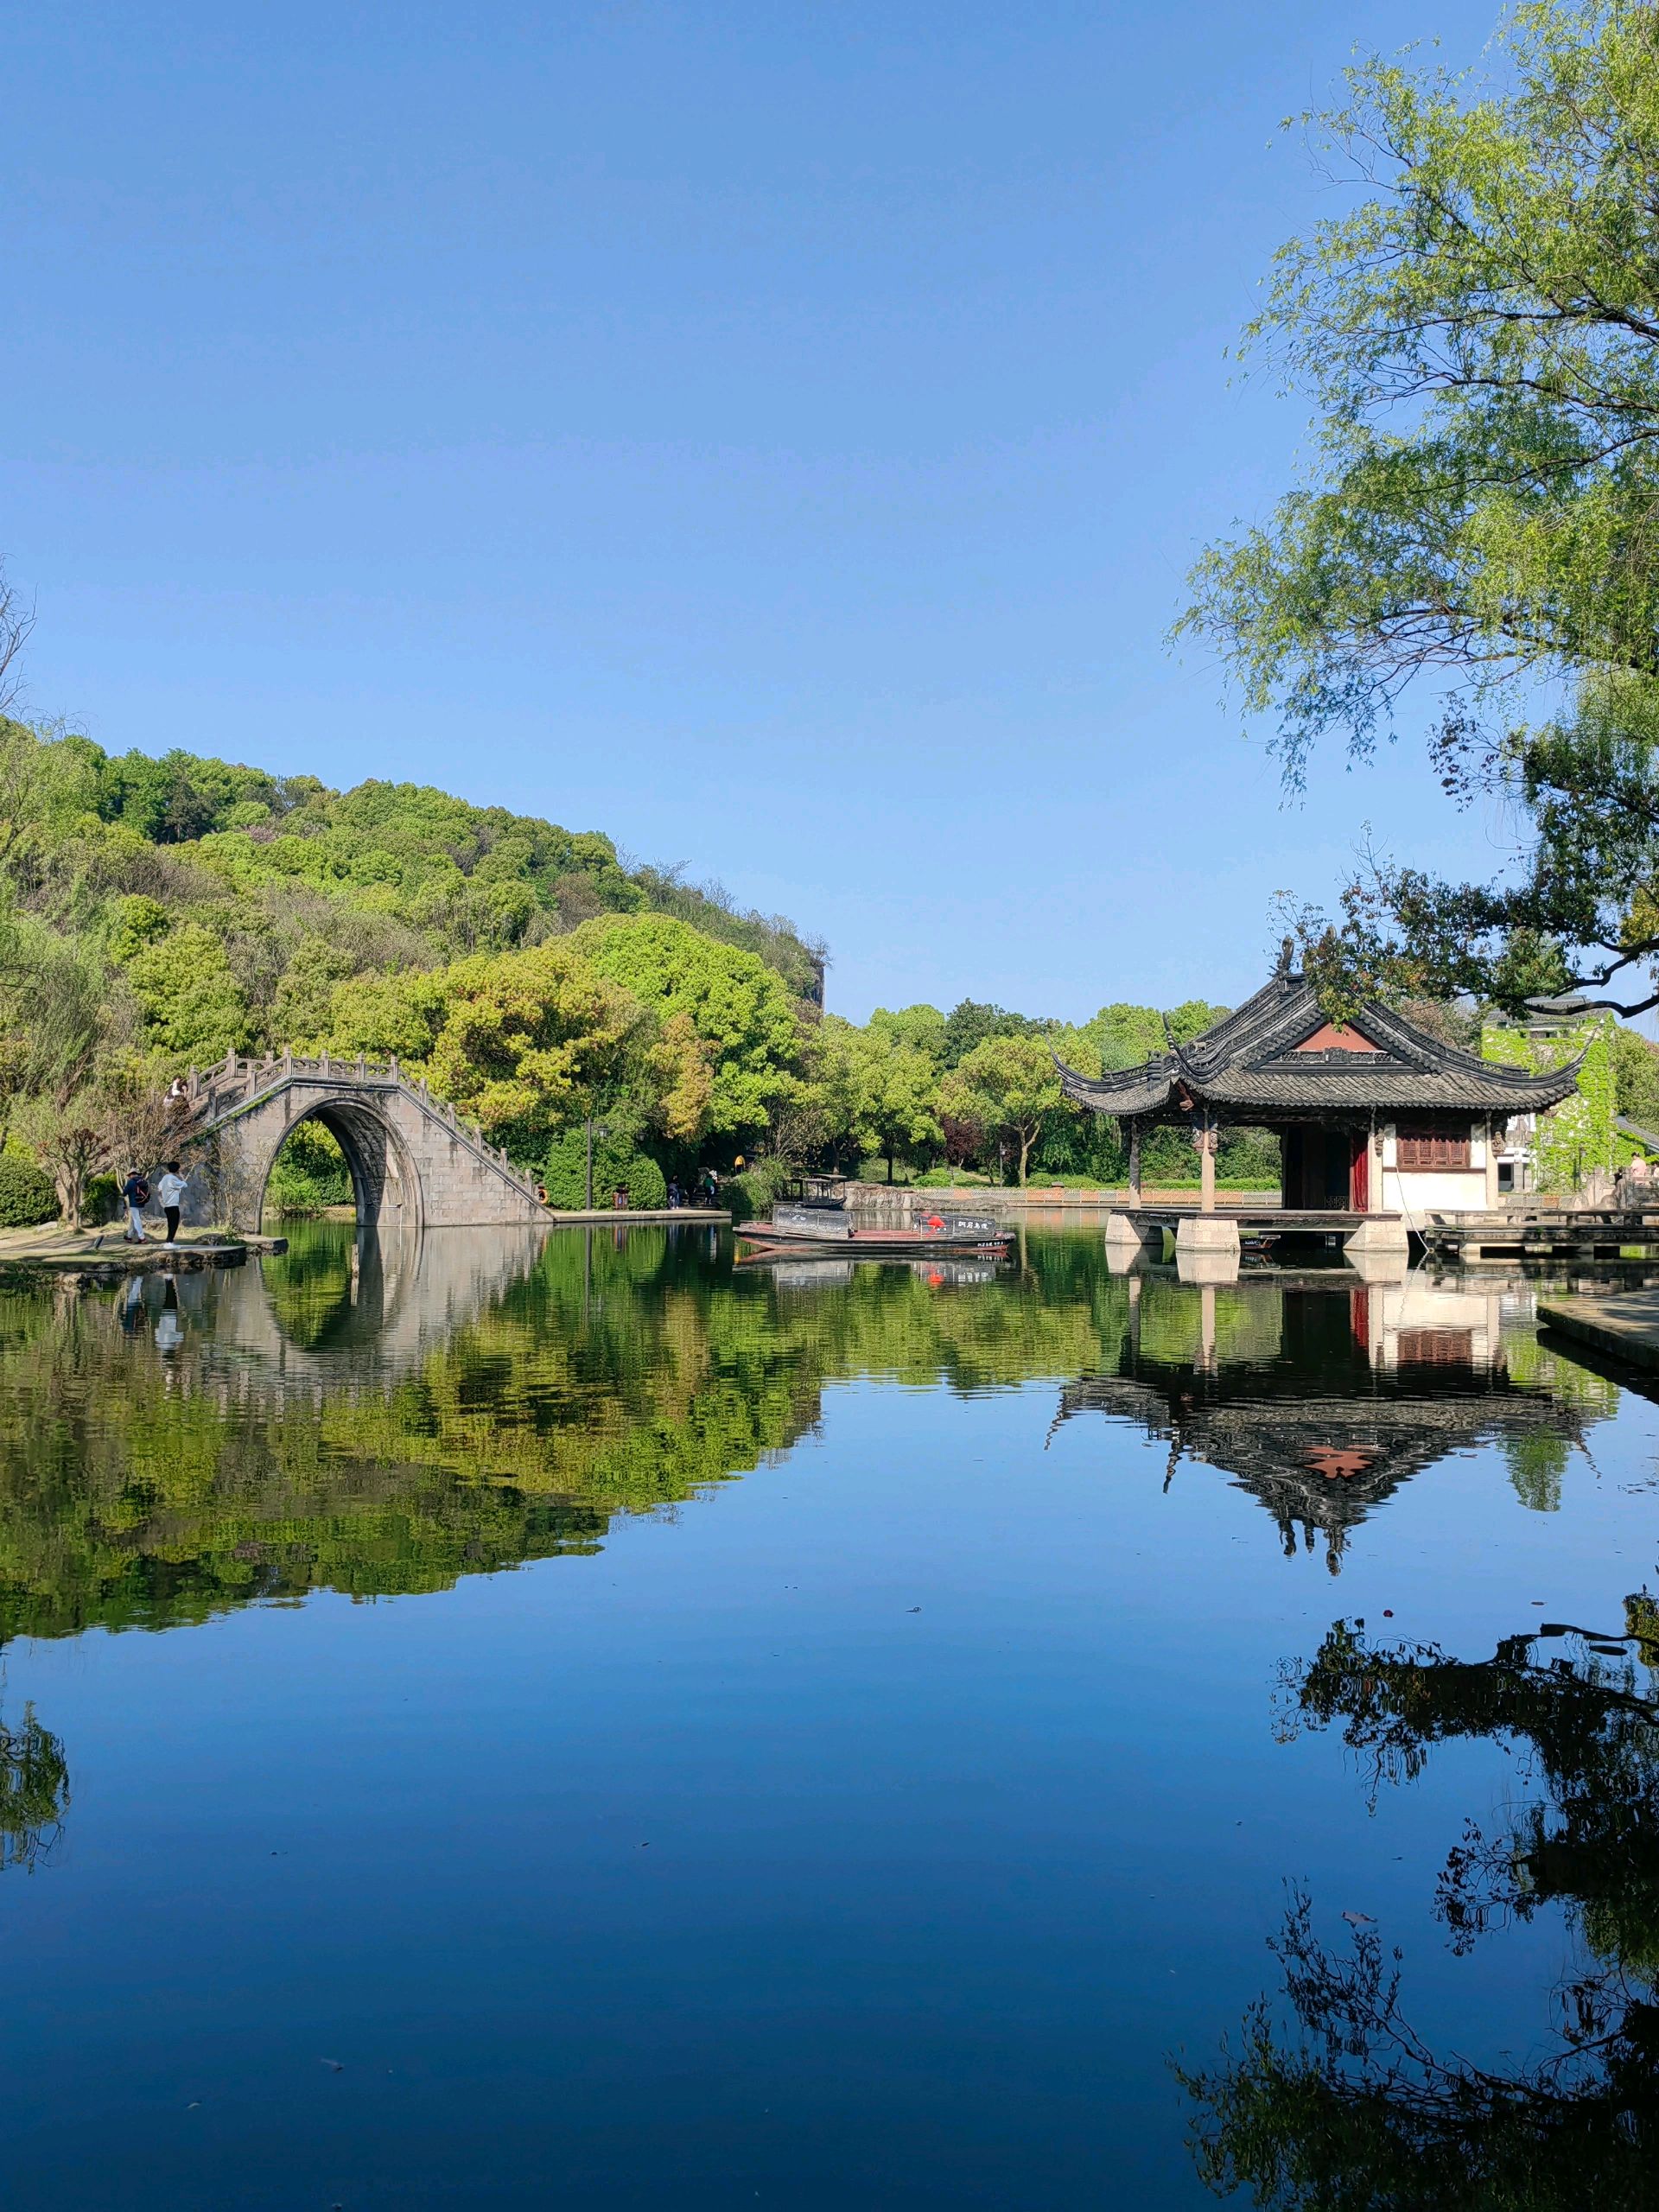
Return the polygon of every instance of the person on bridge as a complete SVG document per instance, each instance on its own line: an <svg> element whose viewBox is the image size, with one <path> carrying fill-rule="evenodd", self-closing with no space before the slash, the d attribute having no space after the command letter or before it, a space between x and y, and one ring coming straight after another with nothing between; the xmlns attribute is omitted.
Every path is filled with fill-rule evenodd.
<svg viewBox="0 0 1659 2212"><path fill-rule="evenodd" d="M167 1163L166 1169L158 1180L157 1188L166 1223L166 1241L169 1245L175 1242L179 1227L182 1198L188 1186L188 1176L181 1173L179 1161Z"/></svg>
<svg viewBox="0 0 1659 2212"><path fill-rule="evenodd" d="M120 1195L126 1210L128 1225L124 1233L124 1241L145 1242L142 1210L149 1197L149 1185L136 1168L129 1172L121 1186Z"/></svg>

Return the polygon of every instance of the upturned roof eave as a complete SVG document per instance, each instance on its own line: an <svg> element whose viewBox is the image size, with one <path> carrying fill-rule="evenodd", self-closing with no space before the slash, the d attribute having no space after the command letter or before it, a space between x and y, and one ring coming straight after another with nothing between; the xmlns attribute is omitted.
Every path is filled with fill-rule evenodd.
<svg viewBox="0 0 1659 2212"><path fill-rule="evenodd" d="M1143 1115L1168 1103L1173 1086L1171 1075L1165 1061L1151 1061L1132 1070L1116 1071L1098 1078L1086 1077L1052 1053L1065 1094L1095 1111L1124 1116Z"/></svg>

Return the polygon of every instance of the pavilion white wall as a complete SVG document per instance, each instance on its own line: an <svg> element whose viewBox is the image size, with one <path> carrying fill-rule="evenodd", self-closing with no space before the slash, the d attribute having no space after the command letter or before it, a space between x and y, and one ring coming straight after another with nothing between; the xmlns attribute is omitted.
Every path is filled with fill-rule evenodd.
<svg viewBox="0 0 1659 2212"><path fill-rule="evenodd" d="M1381 1211L1399 1212L1408 1217L1408 1225L1432 1212L1485 1211L1488 1202L1484 1166L1478 1170L1404 1171L1383 1169Z"/></svg>
<svg viewBox="0 0 1659 2212"><path fill-rule="evenodd" d="M1397 1166L1398 1141L1395 1125L1387 1125L1382 1131L1380 1210L1406 1215L1408 1225L1432 1212L1484 1211L1493 1201L1489 1184L1489 1146L1484 1123L1471 1125L1470 1160L1467 1169L1403 1170Z"/></svg>

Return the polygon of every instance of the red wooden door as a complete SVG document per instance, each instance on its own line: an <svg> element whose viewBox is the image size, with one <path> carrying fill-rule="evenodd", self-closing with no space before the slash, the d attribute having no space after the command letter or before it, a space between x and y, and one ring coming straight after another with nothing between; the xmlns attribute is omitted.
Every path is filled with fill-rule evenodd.
<svg viewBox="0 0 1659 2212"><path fill-rule="evenodd" d="M1352 1211L1361 1213L1368 1212L1370 1208L1370 1144L1369 1135L1362 1132L1353 1136L1350 1185L1350 1205Z"/></svg>

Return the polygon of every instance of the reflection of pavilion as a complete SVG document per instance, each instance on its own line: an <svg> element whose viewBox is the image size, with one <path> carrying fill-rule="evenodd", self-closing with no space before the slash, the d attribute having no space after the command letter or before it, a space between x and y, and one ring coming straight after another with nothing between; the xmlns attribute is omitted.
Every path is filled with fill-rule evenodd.
<svg viewBox="0 0 1659 2212"><path fill-rule="evenodd" d="M1350 1532L1402 1483L1456 1452L1500 1438L1541 1433L1579 1444L1586 1417L1581 1409L1511 1382L1499 1327L1504 1293L1497 1284L1443 1290L1405 1285L1288 1288L1264 1284L1221 1290L1131 1281L1128 1332L1118 1373L1084 1377L1064 1389L1056 1424L1092 1411L1129 1421L1170 1445L1166 1488L1183 1459L1218 1468L1265 1505L1279 1528L1287 1557L1324 1538L1328 1567L1338 1573Z"/></svg>

